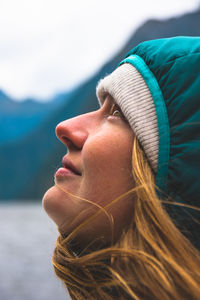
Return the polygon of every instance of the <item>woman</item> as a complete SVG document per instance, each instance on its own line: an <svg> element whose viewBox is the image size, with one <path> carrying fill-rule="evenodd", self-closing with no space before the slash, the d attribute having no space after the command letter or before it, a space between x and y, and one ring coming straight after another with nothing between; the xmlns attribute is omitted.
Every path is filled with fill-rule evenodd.
<svg viewBox="0 0 200 300"><path fill-rule="evenodd" d="M45 210L58 226L60 234L53 257L53 264L57 275L65 284L72 299L153 299L161 300L200 299L200 261L199 254L200 246L199 229L200 203L200 77L200 38L184 37L155 40L142 43L129 52L126 57L112 73L99 82L97 89L97 95L101 106L99 110L61 122L56 129L57 136L67 147L68 153L62 160L63 168L58 169L55 175L55 185L44 194L43 203Z"/></svg>

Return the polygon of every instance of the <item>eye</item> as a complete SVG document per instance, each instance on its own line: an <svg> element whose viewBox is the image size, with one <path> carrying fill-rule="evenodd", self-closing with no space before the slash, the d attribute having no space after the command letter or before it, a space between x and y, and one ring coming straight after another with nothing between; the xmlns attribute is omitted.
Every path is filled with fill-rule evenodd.
<svg viewBox="0 0 200 300"><path fill-rule="evenodd" d="M114 110L112 114L113 116L117 116L121 117L121 112L120 111L116 109L117 110Z"/></svg>
<svg viewBox="0 0 200 300"><path fill-rule="evenodd" d="M120 108L117 104L113 104L110 110L109 115L112 116L121 118L125 120L125 118Z"/></svg>

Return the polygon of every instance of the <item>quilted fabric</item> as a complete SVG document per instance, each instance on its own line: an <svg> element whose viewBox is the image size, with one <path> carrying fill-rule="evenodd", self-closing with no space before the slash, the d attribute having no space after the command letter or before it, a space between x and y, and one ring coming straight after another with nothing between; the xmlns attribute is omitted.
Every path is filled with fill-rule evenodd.
<svg viewBox="0 0 200 300"><path fill-rule="evenodd" d="M200 207L200 38L196 37L175 37L173 38L163 39L147 41L140 44L129 52L120 64L129 63L133 65L138 70L145 80L152 95L154 101L158 123L159 137L158 166L156 178L156 182L158 187L158 193L161 198L170 197L170 201L174 201L193 206ZM200 249L200 212L191 208L182 207L177 205L167 204L166 208L176 224L179 228L193 243L196 247Z"/></svg>

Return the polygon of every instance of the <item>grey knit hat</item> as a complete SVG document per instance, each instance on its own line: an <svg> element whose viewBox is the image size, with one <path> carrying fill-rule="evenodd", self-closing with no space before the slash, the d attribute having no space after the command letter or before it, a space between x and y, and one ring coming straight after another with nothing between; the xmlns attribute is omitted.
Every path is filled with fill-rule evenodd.
<svg viewBox="0 0 200 300"><path fill-rule="evenodd" d="M128 63L126 63L121 65L109 75L102 79L100 81L97 86L97 96L100 103L102 105L107 94L109 94L113 97L115 101L120 107L123 113L141 144L153 170L156 174L158 161L158 127L155 107L154 102L148 87L144 79L135 67Z"/></svg>

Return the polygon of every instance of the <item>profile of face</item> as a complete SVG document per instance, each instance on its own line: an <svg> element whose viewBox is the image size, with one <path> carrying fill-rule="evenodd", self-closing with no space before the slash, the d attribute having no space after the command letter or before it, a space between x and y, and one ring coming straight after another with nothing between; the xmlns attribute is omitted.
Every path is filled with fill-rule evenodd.
<svg viewBox="0 0 200 300"><path fill-rule="evenodd" d="M66 147L68 151L62 160L63 167L58 169L55 175L55 180L56 184L47 191L43 198L43 206L47 213L57 225L61 233L66 236L70 235L76 227L80 227L76 235L80 243L86 244L95 239L102 239L104 244L109 242L111 237L111 223L114 223L114 239L119 235L132 218L134 205L133 196L125 197L109 206L112 201L134 187L132 172L132 149L134 134L128 123L125 119L120 109L114 102L113 98L108 94L101 108L95 111L66 120L58 124L56 128L56 134L58 138ZM105 211L100 211L99 207L105 208ZM79 225L88 220L83 227Z"/></svg>

